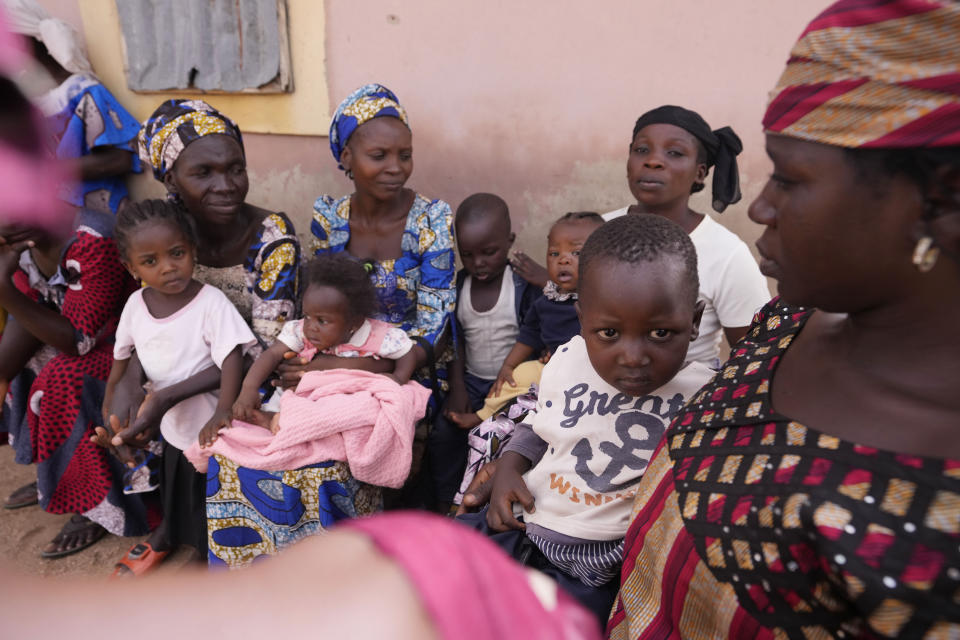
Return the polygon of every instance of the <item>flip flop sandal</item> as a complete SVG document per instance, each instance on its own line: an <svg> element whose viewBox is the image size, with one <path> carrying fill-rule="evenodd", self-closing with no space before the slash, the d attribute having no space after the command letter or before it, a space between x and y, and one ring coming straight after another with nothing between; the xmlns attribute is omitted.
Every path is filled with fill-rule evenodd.
<svg viewBox="0 0 960 640"><path fill-rule="evenodd" d="M63 536L77 534L86 531L92 532L86 540L77 546L67 549L63 549L52 551L42 551L40 555L44 558L51 559L63 557L77 553L91 546L101 539L106 534L106 530L100 525L91 521L82 515L74 514L54 539L54 541Z"/></svg>
<svg viewBox="0 0 960 640"><path fill-rule="evenodd" d="M17 509L38 504L38 496L37 483L34 482L19 488L12 492L8 498L4 501L3 506L6 509Z"/></svg>
<svg viewBox="0 0 960 640"><path fill-rule="evenodd" d="M150 543L145 541L134 545L115 566L111 578L143 575L159 566L171 551L155 551Z"/></svg>

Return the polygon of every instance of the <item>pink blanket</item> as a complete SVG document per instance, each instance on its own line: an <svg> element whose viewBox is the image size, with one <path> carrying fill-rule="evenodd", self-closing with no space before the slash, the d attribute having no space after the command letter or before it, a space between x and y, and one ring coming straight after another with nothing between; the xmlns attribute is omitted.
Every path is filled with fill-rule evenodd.
<svg viewBox="0 0 960 640"><path fill-rule="evenodd" d="M204 450L196 443L184 452L200 473L206 472L209 455L219 454L245 467L263 470L288 470L329 460L346 461L355 479L374 485L397 488L406 480L411 465L413 436L416 422L424 416L430 390L412 381L402 386L385 376L362 371L338 370L306 372L295 391L286 391L280 400L279 429L275 435L261 427L234 420L232 428L221 431L218 441Z"/></svg>

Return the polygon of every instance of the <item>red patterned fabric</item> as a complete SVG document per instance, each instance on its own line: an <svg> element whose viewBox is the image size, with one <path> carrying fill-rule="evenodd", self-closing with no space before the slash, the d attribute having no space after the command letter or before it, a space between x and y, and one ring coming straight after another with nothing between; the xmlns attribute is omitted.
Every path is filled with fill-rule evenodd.
<svg viewBox="0 0 960 640"><path fill-rule="evenodd" d="M916 457L857 445L808 428L773 411L768 393L778 362L811 313L771 301L726 364L678 415L638 488L633 524L627 536L621 590L609 623L610 638L812 638L889 637L932 638L960 636L960 466L960 461Z"/></svg>
<svg viewBox="0 0 960 640"><path fill-rule="evenodd" d="M892 148L960 146L960 4L954 0L840 0L812 21L792 50L786 69L773 92L763 122L765 131L843 147Z"/></svg>
<svg viewBox="0 0 960 640"><path fill-rule="evenodd" d="M78 356L45 349L12 383L0 426L10 431L18 463L36 463L41 506L50 513L83 513L117 535L134 535L146 532L145 512L137 497L124 496L120 490L121 465L103 449L89 442L94 426L102 423L100 412L106 380L111 366L113 338L124 302L135 285L122 266L112 237L112 215L81 211L75 236L64 249L59 266L63 281L48 282L34 274L33 284L23 269L14 274L15 285L33 300L60 312L73 326Z"/></svg>

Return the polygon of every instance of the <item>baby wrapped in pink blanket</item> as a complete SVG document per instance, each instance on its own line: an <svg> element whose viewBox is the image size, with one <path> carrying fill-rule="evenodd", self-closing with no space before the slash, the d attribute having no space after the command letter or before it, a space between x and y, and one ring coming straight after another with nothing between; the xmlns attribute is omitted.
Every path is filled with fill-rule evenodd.
<svg viewBox="0 0 960 640"><path fill-rule="evenodd" d="M399 488L409 475L415 424L425 415L430 390L415 382L400 385L386 376L358 370L307 371L294 391L286 390L280 400L279 429L275 435L262 427L234 419L232 428L221 431L218 438L211 446L201 449L197 442L184 452L200 473L206 472L209 457L216 453L248 468L277 471L293 469L329 460L345 461L356 480L379 486Z"/></svg>

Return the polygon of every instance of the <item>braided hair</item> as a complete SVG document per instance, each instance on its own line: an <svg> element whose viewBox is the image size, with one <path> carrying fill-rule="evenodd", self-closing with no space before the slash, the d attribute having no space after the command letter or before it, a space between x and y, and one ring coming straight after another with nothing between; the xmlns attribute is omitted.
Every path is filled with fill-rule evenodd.
<svg viewBox="0 0 960 640"><path fill-rule="evenodd" d="M120 256L124 259L129 259L128 252L132 233L139 226L154 223L166 223L180 230L192 246L197 247L197 235L193 219L182 207L168 200L152 199L134 203L130 203L120 209L116 217L114 225L114 237Z"/></svg>

